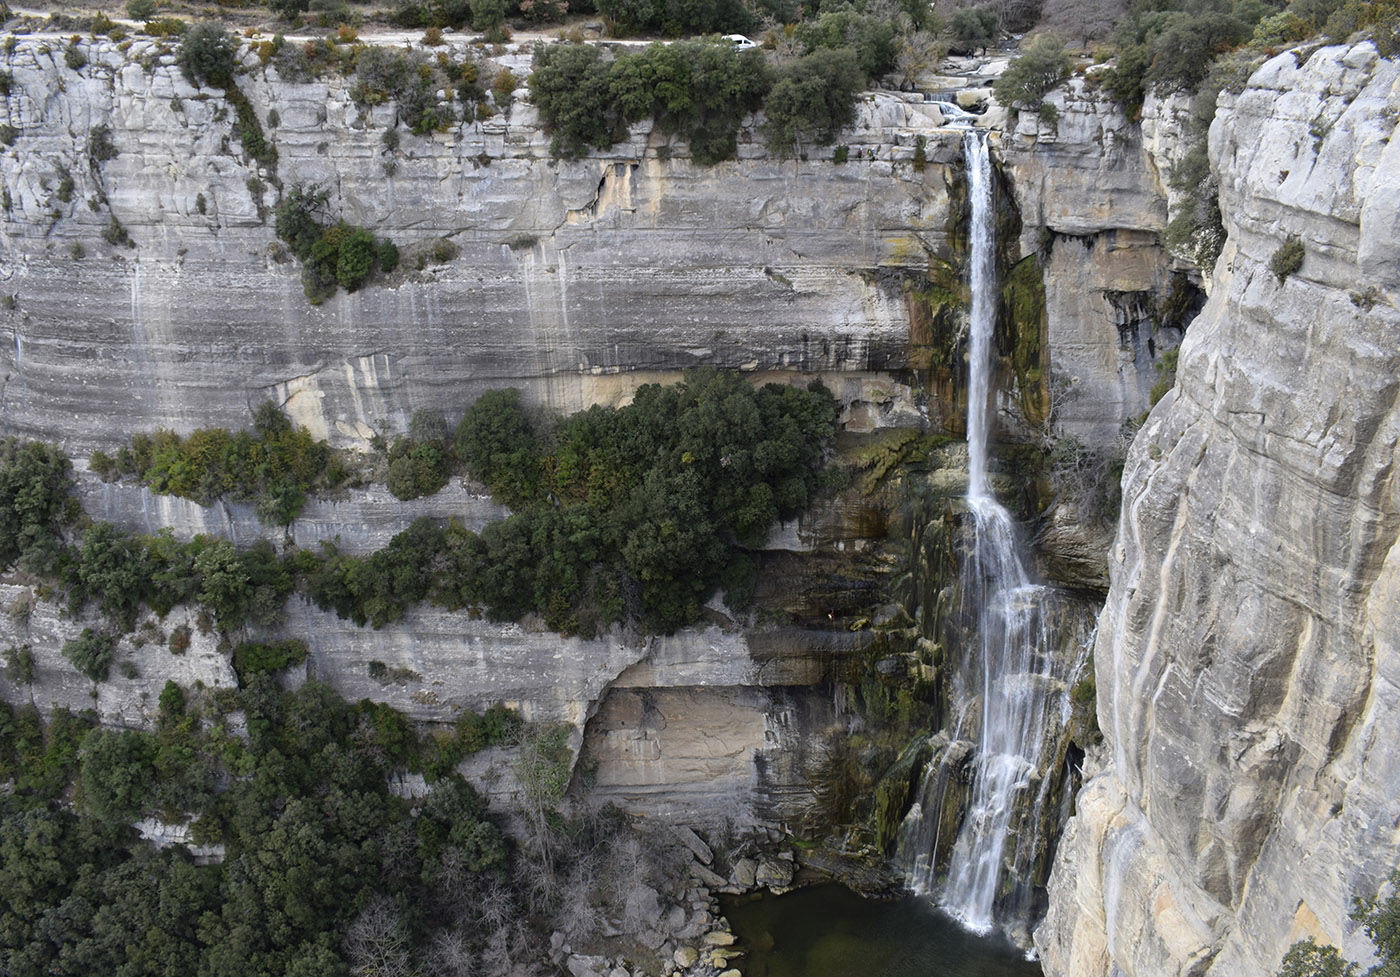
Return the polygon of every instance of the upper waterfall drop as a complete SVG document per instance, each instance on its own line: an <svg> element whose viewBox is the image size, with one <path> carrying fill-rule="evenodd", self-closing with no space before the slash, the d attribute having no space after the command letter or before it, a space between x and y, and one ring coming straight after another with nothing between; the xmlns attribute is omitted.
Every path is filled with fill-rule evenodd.
<svg viewBox="0 0 1400 977"><path fill-rule="evenodd" d="M969 370L967 428L969 480L967 496L969 500L990 499L986 471L989 430L992 418L991 372L992 358L991 346L996 313L995 221L991 159L985 131L968 130L963 139L971 214L969 287L971 299L969 330Z"/></svg>

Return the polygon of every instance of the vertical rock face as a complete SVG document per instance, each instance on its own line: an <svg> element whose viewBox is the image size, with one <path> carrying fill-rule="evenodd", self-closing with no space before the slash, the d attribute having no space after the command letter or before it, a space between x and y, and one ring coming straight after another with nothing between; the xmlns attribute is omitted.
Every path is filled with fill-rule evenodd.
<svg viewBox="0 0 1400 977"><path fill-rule="evenodd" d="M1038 113L1023 113L1013 134L1004 142L1007 168L1013 179L1023 223L1022 252L1039 254L1044 266L1052 392L1057 430L1094 444L1113 439L1122 420L1146 410L1159 354L1180 341L1180 323L1163 322L1158 309L1171 283L1172 261L1157 240L1167 221L1169 153L1177 145L1169 139L1144 138L1144 129L1155 137L1158 120L1173 117L1174 103L1150 99L1141 129L1108 100L1089 91L1079 77L1047 99L1059 111L1056 123L1044 123Z"/></svg>
<svg viewBox="0 0 1400 977"><path fill-rule="evenodd" d="M701 363L761 371L827 373L849 402L892 402L883 372L905 368L909 336L901 271L923 272L929 251L943 248L949 215L939 136L932 136L927 169L911 167L913 134L939 125L937 110L889 96L865 102L854 140L872 148L851 163L776 161L746 137L738 160L703 168L643 127L606 154L576 161L553 160L531 105L518 101L507 113L423 138L406 133L391 152L381 138L396 122L392 105L363 110L350 99L353 78L294 83L250 57L240 84L279 153L276 175L244 158L223 93L191 87L153 41L85 43L89 64L79 72L64 67L63 39L27 37L2 57L14 83L5 101L16 142L0 159L6 209L0 215L0 291L11 297L1 315L0 396L6 433L60 439L73 454L111 445L135 429L247 425L249 405L274 398L316 434L341 444L361 442L378 429L402 430L413 410L430 407L452 416L484 389L515 384L534 400L561 410L628 399L637 385ZM331 191L331 213L395 241L404 252L400 269L387 279L312 307L302 293L299 266L272 232L277 178L285 186L315 183ZM115 156L92 155L89 132L107 125ZM112 219L125 229L133 246L103 240Z"/></svg>
<svg viewBox="0 0 1400 977"><path fill-rule="evenodd" d="M1210 140L1229 240L1214 272L1209 302L1183 342L1176 389L1155 408L1129 454L1118 539L1110 555L1111 588L1095 650L1104 748L1058 853L1048 918L1036 937L1048 975L1263 975L1273 973L1289 944L1310 935L1365 960L1369 943L1346 918L1353 897L1372 895L1396 865L1400 801L1400 757L1390 741L1400 724L1400 548L1400 487L1395 468L1400 437L1400 331L1396 181L1400 172L1400 68L1365 45L1319 49L1302 64L1290 51L1264 64L1240 96L1223 95ZM1306 247L1302 266L1280 281L1268 266L1290 234Z"/></svg>

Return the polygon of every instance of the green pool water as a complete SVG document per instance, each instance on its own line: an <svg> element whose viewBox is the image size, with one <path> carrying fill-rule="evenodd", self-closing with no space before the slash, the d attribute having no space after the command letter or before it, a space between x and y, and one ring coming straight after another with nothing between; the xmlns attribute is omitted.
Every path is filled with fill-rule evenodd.
<svg viewBox="0 0 1400 977"><path fill-rule="evenodd" d="M912 897L890 902L869 901L836 884L803 888L781 896L737 897L721 903L745 954L742 968L746 977L1041 977L1040 966L1025 959L1024 952L999 937L977 937L934 909L926 900Z"/></svg>

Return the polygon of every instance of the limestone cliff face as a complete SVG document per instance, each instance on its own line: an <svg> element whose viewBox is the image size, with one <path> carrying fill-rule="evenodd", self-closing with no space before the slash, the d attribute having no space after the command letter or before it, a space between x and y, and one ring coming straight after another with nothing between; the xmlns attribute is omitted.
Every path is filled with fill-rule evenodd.
<svg viewBox="0 0 1400 977"><path fill-rule="evenodd" d="M1400 487L1395 468L1400 437L1400 260L1400 67L1365 44L1277 56L1262 67L1239 96L1224 95L1210 138L1228 241L1214 272L1209 301L1183 342L1176 388L1152 411L1129 456L1117 542L1110 554L1111 587L1095 650L1104 748L1058 853L1048 918L1036 937L1048 975L1263 975L1273 973L1289 944L1310 934L1364 960L1369 943L1346 919L1352 897L1373 894L1398 862L1400 758L1391 741L1400 723L1400 547ZM1303 265L1281 283L1268 268L1271 257L1289 234L1305 245Z"/></svg>
<svg viewBox="0 0 1400 977"><path fill-rule="evenodd" d="M59 439L76 455L144 428L247 424L249 405L272 397L315 433L343 445L380 429L402 430L414 409L433 407L453 417L483 389L517 384L535 401L563 410L627 399L636 385L703 362L749 370L828 374L842 399L909 424L917 420L907 389L883 376L906 365L909 334L900 270L924 271L928 250L943 249L948 221L945 160L960 160L958 133L930 134L931 167L912 167L913 137L942 123L938 111L888 94L867 100L850 142L863 158L834 166L828 149L805 162L775 162L746 136L739 160L710 168L691 166L684 149L641 127L607 153L572 162L552 160L532 107L519 99L503 114L425 138L406 133L393 153L380 140L395 119L392 105L362 112L349 96L352 79L291 83L250 55L240 82L280 155L276 176L285 185L315 182L331 190L332 213L399 243L405 260L389 280L311 307L302 293L299 268L272 233L273 175L245 159L223 93L192 88L152 41L84 43L90 64L78 72L64 66L62 38L26 37L3 57L15 83L5 105L18 137L0 165L8 207L0 216L0 289L9 297L0 352L0 396L6 433ZM106 125L117 155L102 162L89 154L89 131ZM438 238L460 251L447 263L418 259ZM100 234L115 217L135 246L106 243Z"/></svg>
<svg viewBox="0 0 1400 977"><path fill-rule="evenodd" d="M1159 308L1172 283L1173 261L1158 242L1168 220L1168 176L1178 141L1160 136L1178 109L1173 100L1148 99L1142 127L1128 120L1116 106L1077 78L1048 97L1060 115L1052 125L1035 113L1023 113L1004 143L1007 168L1012 177L1022 218L1022 252L1039 255L1044 264L1052 393L1057 430L1093 444L1111 440L1122 420L1145 411L1159 355L1179 342L1181 322L1163 321Z"/></svg>

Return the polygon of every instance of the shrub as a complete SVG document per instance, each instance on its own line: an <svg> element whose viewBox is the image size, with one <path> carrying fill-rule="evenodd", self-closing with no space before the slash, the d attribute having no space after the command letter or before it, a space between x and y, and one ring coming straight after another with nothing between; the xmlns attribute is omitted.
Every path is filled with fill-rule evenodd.
<svg viewBox="0 0 1400 977"><path fill-rule="evenodd" d="M176 61L192 84L226 87L232 83L235 66L236 42L219 22L203 21L196 24L185 33L176 56Z"/></svg>
<svg viewBox="0 0 1400 977"><path fill-rule="evenodd" d="M511 71L503 68L492 79L492 93L497 105L503 107L508 103L518 84L517 79Z"/></svg>
<svg viewBox="0 0 1400 977"><path fill-rule="evenodd" d="M1269 262L1269 269L1273 274L1281 285L1287 277L1299 271L1303 264L1306 252L1303 242L1296 236L1290 235L1285 241L1274 253Z"/></svg>
<svg viewBox="0 0 1400 977"><path fill-rule="evenodd" d="M144 32L156 37L174 37L183 35L189 28L188 23L180 18L167 17L148 20L143 27Z"/></svg>
<svg viewBox="0 0 1400 977"><path fill-rule="evenodd" d="M291 187L275 210L275 231L303 264L303 286L309 300L315 305L334 294L338 284L353 292L361 287L372 272L376 261L390 257L393 266L397 265L398 252L391 242L376 239L366 229L342 222L325 224L328 192L314 184Z"/></svg>
<svg viewBox="0 0 1400 977"><path fill-rule="evenodd" d="M400 257L398 247L390 239L380 239L377 244L377 258L382 273L387 275L392 273L397 268Z"/></svg>
<svg viewBox="0 0 1400 977"><path fill-rule="evenodd" d="M236 646L233 652L233 664L241 685L245 685L254 674L277 672L304 661L309 653L305 642L295 639L287 639L268 643L243 642Z"/></svg>
<svg viewBox="0 0 1400 977"><path fill-rule="evenodd" d="M65 50L64 58L66 66L71 69L77 71L84 67L88 64L88 59L79 42L75 39L69 43Z"/></svg>
<svg viewBox="0 0 1400 977"><path fill-rule="evenodd" d="M162 718L168 720L184 714L186 705L184 692L179 685L172 680L167 680L159 697L158 708Z"/></svg>
<svg viewBox="0 0 1400 977"><path fill-rule="evenodd" d="M91 164L95 166L99 163L118 157L118 151L112 140L110 126L104 124L93 127L90 131L88 142L88 152Z"/></svg>
<svg viewBox="0 0 1400 977"><path fill-rule="evenodd" d="M111 216L108 224L101 233L103 240L110 245L131 245L131 241L127 232L115 216Z"/></svg>
<svg viewBox="0 0 1400 977"><path fill-rule="evenodd" d="M34 659L31 646L27 643L17 646L10 646L4 653L3 671L7 680L14 684L29 684L33 682L34 666Z"/></svg>
<svg viewBox="0 0 1400 977"><path fill-rule="evenodd" d="M172 655L181 656L187 651L190 645L190 628L186 625L181 625L173 629L168 640L168 650Z"/></svg>
<svg viewBox="0 0 1400 977"><path fill-rule="evenodd" d="M351 292L358 290L370 273L376 260L377 248L373 235L367 230L357 227L349 227L340 238L336 267L336 281L342 287Z"/></svg>
<svg viewBox="0 0 1400 977"><path fill-rule="evenodd" d="M115 639L112 635L85 628L78 638L70 640L62 646L61 653L74 667L93 682L101 682L107 680L115 646Z"/></svg>
<svg viewBox="0 0 1400 977"><path fill-rule="evenodd" d="M135 21L142 22L149 20L154 16L157 10L156 0L127 0L126 9L129 18Z"/></svg>

